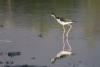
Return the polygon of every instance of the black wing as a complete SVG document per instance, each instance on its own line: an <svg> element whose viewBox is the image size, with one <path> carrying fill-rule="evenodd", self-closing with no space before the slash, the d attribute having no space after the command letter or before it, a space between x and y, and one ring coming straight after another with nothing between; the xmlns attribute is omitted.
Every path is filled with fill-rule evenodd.
<svg viewBox="0 0 100 67"><path fill-rule="evenodd" d="M67 22L71 22L71 20L66 18L62 18L64 17L60 18L61 21Z"/></svg>

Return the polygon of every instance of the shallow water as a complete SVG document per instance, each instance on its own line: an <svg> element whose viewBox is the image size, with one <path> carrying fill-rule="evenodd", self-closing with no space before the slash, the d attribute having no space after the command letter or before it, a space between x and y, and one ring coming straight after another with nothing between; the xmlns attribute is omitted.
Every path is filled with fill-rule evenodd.
<svg viewBox="0 0 100 67"><path fill-rule="evenodd" d="M0 3L0 60L4 62L6 61L10 61L10 60L14 61L14 64L12 65L20 65L24 64L33 65L43 66L52 67L93 67L99 67L100 65L100 61L99 59L100 55L99 51L100 51L99 47L100 47L99 43L100 43L99 38L100 40L100 31L99 27L100 23L99 22L100 12L99 1L97 0L69 0L24 0L1 0ZM50 15L51 12L55 12L58 16L62 16L67 17L78 22L73 23L72 26L73 26L71 31L70 32L69 37L69 41L72 47L72 50L75 55L56 61L55 64L51 64L50 61L51 58L55 57L58 52L62 49L62 26L57 23ZM9 52L21 52L21 54L20 56L8 57L7 54Z"/></svg>

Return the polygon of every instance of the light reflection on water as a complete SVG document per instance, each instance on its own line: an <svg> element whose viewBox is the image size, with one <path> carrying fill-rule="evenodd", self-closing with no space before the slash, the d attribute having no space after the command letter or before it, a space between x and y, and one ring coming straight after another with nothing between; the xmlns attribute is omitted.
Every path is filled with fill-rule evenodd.
<svg viewBox="0 0 100 67"><path fill-rule="evenodd" d="M13 51L19 51L23 52L23 55L16 57L15 57L11 60L14 60L15 64L25 64L42 65L46 65L48 66L50 64L50 66L55 67L67 66L72 67L93 67L93 65L96 65L97 67L100 66L98 58L99 58L100 54L98 54L99 48L99 35L100 31L98 27L99 27L99 16L100 18L99 10L100 12L98 5L99 7L98 1L92 2L90 0L86 1L74 0L66 1L68 0L56 1L57 0L37 1L33 0L27 1L26 0L24 1L8 0L7 2L3 1L0 2L0 52L3 52L3 55L0 55L2 58L1 60L5 61L11 59L6 56L6 52ZM52 12L55 12L58 16L62 16L67 17L73 20L76 20L77 22L73 24L73 27L70 33L69 37L70 43L73 49L73 51L75 54L75 56L70 56L67 58L60 60L62 61L58 61L53 65L51 65L50 62L50 58L54 57L61 49L62 47L62 26L59 25L54 19L50 17L50 13ZM5 40L12 41L10 43L3 41ZM35 58L34 60L29 59L32 57L36 57Z"/></svg>

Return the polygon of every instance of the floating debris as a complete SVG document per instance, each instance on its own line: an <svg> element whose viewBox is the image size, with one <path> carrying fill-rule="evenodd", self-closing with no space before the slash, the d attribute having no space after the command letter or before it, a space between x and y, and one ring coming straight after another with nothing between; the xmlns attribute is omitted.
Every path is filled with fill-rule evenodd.
<svg viewBox="0 0 100 67"><path fill-rule="evenodd" d="M38 37L43 38L43 34L39 34Z"/></svg>
<svg viewBox="0 0 100 67"><path fill-rule="evenodd" d="M11 57L17 56L21 55L21 52L8 52L8 56Z"/></svg>
<svg viewBox="0 0 100 67"><path fill-rule="evenodd" d="M33 60L35 60L37 58L33 56L33 57L30 58Z"/></svg>

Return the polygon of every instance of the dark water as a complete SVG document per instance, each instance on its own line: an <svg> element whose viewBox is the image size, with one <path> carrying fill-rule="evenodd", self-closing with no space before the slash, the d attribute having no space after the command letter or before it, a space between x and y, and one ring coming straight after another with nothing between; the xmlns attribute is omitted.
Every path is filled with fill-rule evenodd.
<svg viewBox="0 0 100 67"><path fill-rule="evenodd" d="M99 29L100 23L100 9L99 5L100 1L98 0L0 0L0 61L3 62L9 61L13 61L15 63L12 65L20 65L24 64L33 65L43 66L52 67L99 67L100 65L100 52L99 54L100 48L99 50L100 46L100 27ZM73 20L77 21L77 22L72 24L72 26L73 26L69 36L69 40L72 47L72 50L75 55L59 60L54 64L52 64L50 63L50 59L56 56L56 52L57 54L62 48L62 26L58 24L55 20L51 18L50 14L51 12L55 12L58 16L62 16L67 17ZM21 52L21 55L8 56L7 55L8 52Z"/></svg>

